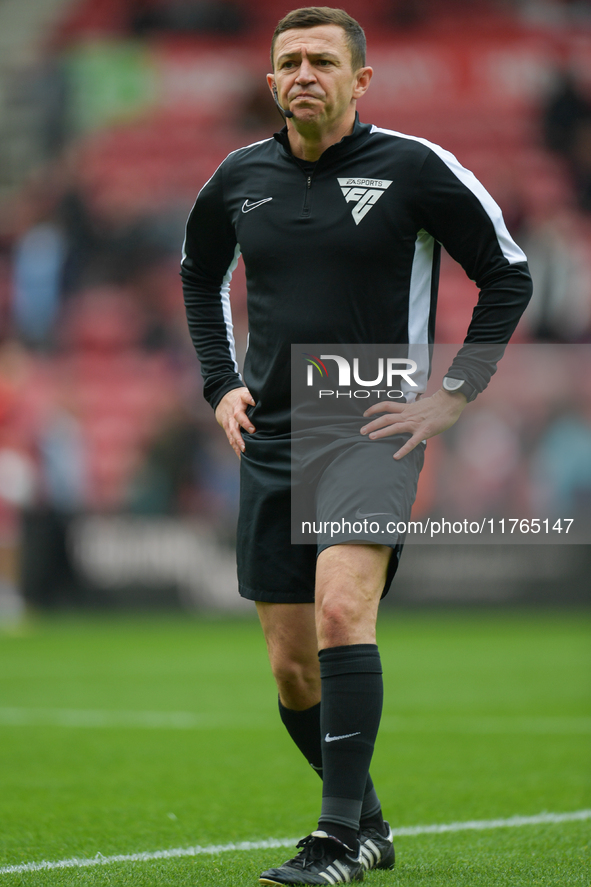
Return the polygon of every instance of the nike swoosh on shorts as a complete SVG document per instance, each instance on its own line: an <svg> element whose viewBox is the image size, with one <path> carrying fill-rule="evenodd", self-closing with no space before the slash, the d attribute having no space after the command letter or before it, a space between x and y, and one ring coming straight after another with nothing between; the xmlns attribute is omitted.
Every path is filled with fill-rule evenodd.
<svg viewBox="0 0 591 887"><path fill-rule="evenodd" d="M368 513L366 514L362 513L358 508L355 515L355 519L365 518L373 516L391 515L394 513L388 512Z"/></svg>

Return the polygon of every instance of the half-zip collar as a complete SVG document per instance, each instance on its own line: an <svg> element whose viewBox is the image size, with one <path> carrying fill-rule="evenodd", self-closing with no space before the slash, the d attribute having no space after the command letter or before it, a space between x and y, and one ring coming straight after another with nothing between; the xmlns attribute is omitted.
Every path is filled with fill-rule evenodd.
<svg viewBox="0 0 591 887"><path fill-rule="evenodd" d="M324 160L334 157L340 157L344 156L355 149L370 136L371 126L360 122L358 113L356 111L354 127L352 133L344 137L338 142L328 147L320 156L317 163L324 165ZM280 145L286 155L293 161L299 164L299 159L294 156L291 150L286 124L279 132L274 133L274 138Z"/></svg>

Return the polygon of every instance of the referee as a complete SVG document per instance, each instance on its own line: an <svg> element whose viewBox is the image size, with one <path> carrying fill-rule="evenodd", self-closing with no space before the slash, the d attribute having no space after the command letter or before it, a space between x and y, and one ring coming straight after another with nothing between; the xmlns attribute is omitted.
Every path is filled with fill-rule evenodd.
<svg viewBox="0 0 591 887"><path fill-rule="evenodd" d="M204 392L241 463L241 499L237 538L239 593L256 603L278 689L280 715L292 739L324 782L318 827L299 843L296 857L260 875L261 884L337 884L363 880L364 870L394 866L394 847L369 770L382 708L382 672L375 634L378 604L395 574L402 545L397 538L385 546L368 537L334 542L319 538L317 546L290 544L290 351L292 343L428 345L433 342L441 243L481 289L465 341L436 394L370 406L358 440L382 461L382 511L408 520L423 459L424 441L455 424L466 404L485 388L497 364L471 357L469 346L507 344L530 297L531 282L524 254L507 233L500 209L477 180L451 154L424 140L359 122L355 105L369 88L373 70L365 62L365 34L357 22L341 9L310 7L292 11L279 22L273 35L268 85L287 125L272 137L232 152L201 190L188 220L181 270L188 323L204 377ZM229 297L230 278L241 253L245 264L248 295L249 341L242 378L236 362Z"/></svg>

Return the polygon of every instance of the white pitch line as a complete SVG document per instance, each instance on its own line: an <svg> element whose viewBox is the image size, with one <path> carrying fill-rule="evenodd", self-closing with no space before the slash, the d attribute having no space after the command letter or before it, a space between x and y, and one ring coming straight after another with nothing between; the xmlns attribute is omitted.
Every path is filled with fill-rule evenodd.
<svg viewBox="0 0 591 887"><path fill-rule="evenodd" d="M0 726L42 726L74 728L128 728L153 729L195 730L237 726L243 727L260 726L260 720L238 721L235 716L222 713L208 713L152 711L60 709L4 707L0 709Z"/></svg>
<svg viewBox="0 0 591 887"><path fill-rule="evenodd" d="M0 875L72 868L80 868L119 863L140 862L206 855L213 855L227 852L263 850L295 845L299 838L285 838L214 845L190 847L139 853L104 856L100 853L90 858L73 858L56 861L40 861L0 867ZM562 813L544 813L532 816L516 816L506 819L484 820L404 827L392 830L395 837L404 837L474 830L483 830L582 821L591 819L591 809Z"/></svg>
<svg viewBox="0 0 591 887"><path fill-rule="evenodd" d="M195 730L207 730L221 727L249 729L274 726L277 722L265 713L253 717L241 718L222 712L201 713L182 711L148 711L7 707L0 707L0 726L9 727L40 726L75 728L117 728ZM513 734L566 735L591 734L591 717L579 716L445 716L430 718L418 716L395 716L383 715L380 728L381 733L420 733Z"/></svg>
<svg viewBox="0 0 591 887"><path fill-rule="evenodd" d="M391 733L408 732L429 733L504 734L538 734L542 735L553 734L591 734L591 717L579 716L489 716L485 715L475 716L441 716L436 718L388 716L384 715L380 724L380 733Z"/></svg>
<svg viewBox="0 0 591 887"><path fill-rule="evenodd" d="M482 820L420 826L403 827L393 830L394 836L411 836L427 834L436 834L472 830L484 830L500 828L509 828L545 824L555 824L576 821L583 821L591 819L591 809L566 813L544 813L532 816L514 816L508 819Z"/></svg>

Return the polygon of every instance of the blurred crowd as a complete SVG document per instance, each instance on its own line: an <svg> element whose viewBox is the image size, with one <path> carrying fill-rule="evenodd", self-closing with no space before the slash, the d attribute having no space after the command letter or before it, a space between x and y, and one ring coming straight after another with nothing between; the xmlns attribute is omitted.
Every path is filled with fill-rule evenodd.
<svg viewBox="0 0 591 887"><path fill-rule="evenodd" d="M171 119L124 118L84 129L71 122L73 97L64 86L68 60L91 31L132 40L132 48L161 36L196 34L200 40L235 40L253 25L248 4L232 0L137 0L83 1L58 25L40 60L46 89L38 89L46 159L0 206L0 593L17 584L21 545L35 553L24 566L30 571L59 570L67 560L66 532L71 517L84 513L200 516L230 536L237 508L237 463L202 399L198 365L186 330L178 270L185 218L197 191L229 149L268 135L282 124L263 85L248 84L230 109L200 110ZM563 359L564 350L546 352L522 398L503 399L515 393L493 383L488 398L477 401L444 439L431 442L416 513L495 516L513 508L526 515L588 513L591 500L591 383L587 358L591 336L591 72L559 67L550 75L541 96L529 109L533 123L521 148L545 169L526 194L510 161L487 174L487 165L474 169L504 208L507 225L530 259L536 294L515 338L521 343L558 343L578 357ZM589 3L545 0L502 0L470 4L432 0L391 0L360 12L358 2L344 5L363 22L411 35L442 22L489 15L523 26L591 29ZM476 290L448 259L442 268L440 342L459 342L468 322ZM232 285L232 304L238 350L246 346L246 284L239 268ZM266 39L286 6L268 1L258 11L267 15ZM463 134L456 137L460 159Z"/></svg>

